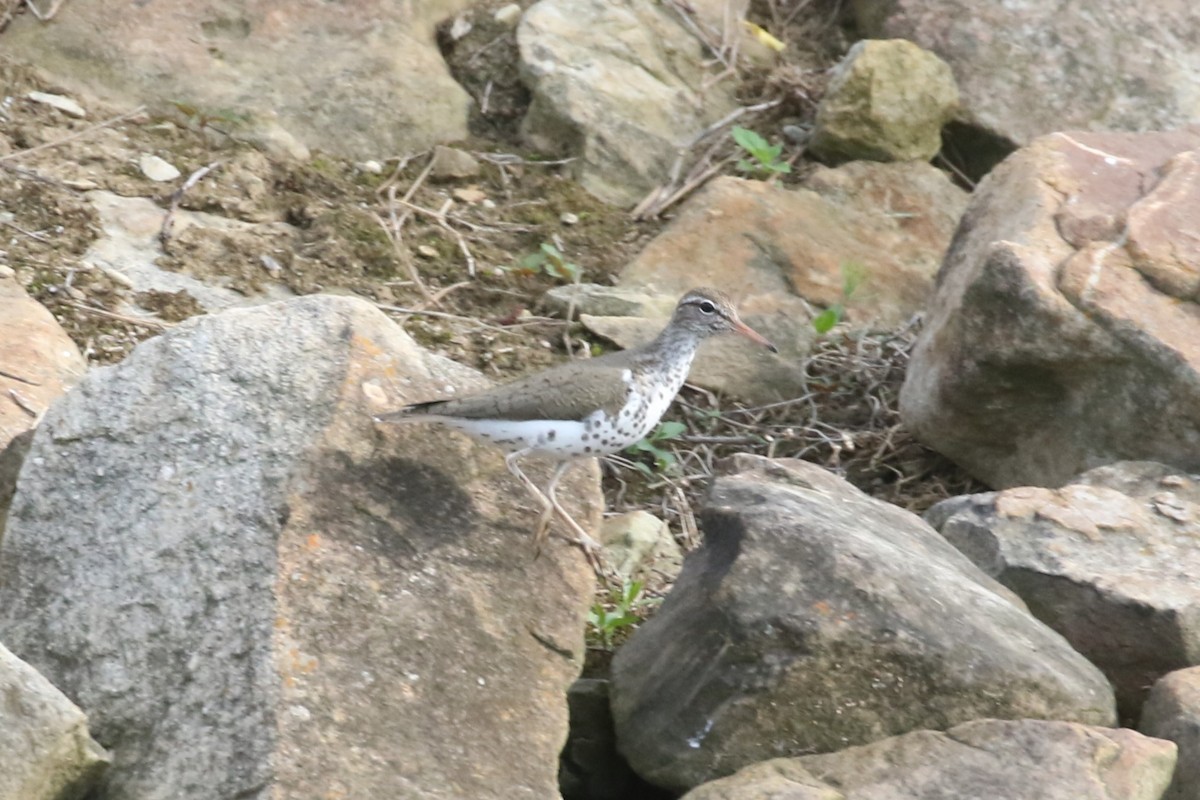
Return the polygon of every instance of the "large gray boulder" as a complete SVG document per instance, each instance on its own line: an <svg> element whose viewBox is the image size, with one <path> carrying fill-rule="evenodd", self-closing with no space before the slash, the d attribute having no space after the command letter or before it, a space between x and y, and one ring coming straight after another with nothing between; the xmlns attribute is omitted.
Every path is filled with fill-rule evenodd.
<svg viewBox="0 0 1200 800"><path fill-rule="evenodd" d="M557 762L567 731L566 690L581 668L583 629L594 578L580 551L558 539L534 562L529 545L538 513L494 450L427 426L377 426L372 414L484 383L471 371L427 353L369 303L353 299L316 296L192 320L140 345L120 366L95 370L47 414L26 460L0 556L0 637L89 712L96 738L115 753L103 798L228 798L399 797L416 799L556 797ZM578 519L595 524L600 502L594 467L574 470L560 492Z"/></svg>
<svg viewBox="0 0 1200 800"><path fill-rule="evenodd" d="M95 784L109 764L109 755L90 737L86 717L82 711L30 665L22 662L0 643L0 800L74 800L83 796Z"/></svg>
<svg viewBox="0 0 1200 800"><path fill-rule="evenodd" d="M1115 722L1113 695L1102 675L1058 635L1028 614L1018 600L912 514L871 498L816 465L740 455L734 474L716 479L701 518L706 544L687 558L681 575L659 611L618 651L612 666L612 702L619 747L635 770L646 779L677 793L767 758L836 750L923 728L943 728L982 717L1063 719L1102 725Z"/></svg>
<svg viewBox="0 0 1200 800"><path fill-rule="evenodd" d="M666 7L649 0L541 0L525 11L517 31L522 75L532 93L532 103L521 129L536 147L565 151L579 160L572 166L581 185L600 199L617 205L632 206L667 177L680 148L734 107L732 81L710 81L702 62L708 57L701 41Z"/></svg>
<svg viewBox="0 0 1200 800"><path fill-rule="evenodd" d="M944 732L918 731L834 753L764 762L688 793L683 800L977 800L998 798L1018 800L1158 800L1169 782L1176 752L1171 743L1123 729L1109 729L1062 722L978 720L957 726Z"/></svg>
<svg viewBox="0 0 1200 800"><path fill-rule="evenodd" d="M1087 469L1122 460L1154 460L1190 471L1200 471L1200 242L1194 234L1195 209L1200 208L1200 127L1163 133L1059 133L1044 137L1007 159L978 186L942 265L923 329L913 352L900 398L901 417L914 434L992 487L1060 486Z"/></svg>
<svg viewBox="0 0 1200 800"><path fill-rule="evenodd" d="M1025 487L949 499L928 510L926 519L983 570L1019 594L1034 615L1064 636L1077 650L1102 669L1114 687L1123 718L1135 718L1150 686L1165 673L1200 662L1200 478L1152 462L1124 462L1091 470L1060 489Z"/></svg>
<svg viewBox="0 0 1200 800"><path fill-rule="evenodd" d="M1155 683L1142 710L1139 729L1145 735L1173 741L1178 746L1178 761L1171 785L1163 796L1165 800L1195 800L1200 797L1200 666L1169 673Z"/></svg>
<svg viewBox="0 0 1200 800"><path fill-rule="evenodd" d="M62 6L51 24L40 23L32 14L19 15L4 33L4 54L35 64L59 84L127 108L145 102L162 114L181 106L191 115L190 121L258 140L280 152L302 155L315 148L353 158L380 158L466 137L470 97L451 76L435 41L435 25L470 5L470 0L425 0L419 3L364 0L350 4L298 3L276 0L246 4L160 0L137 7L137 13L118 13L104 0L75 0Z"/></svg>
<svg viewBox="0 0 1200 800"><path fill-rule="evenodd" d="M1029 3L1022 0L997 0L983 4L968 0L853 0L851 7L865 38L905 38L936 53L953 68L961 92L964 120L1021 146L1052 131L1076 129L1156 130L1173 128L1200 121L1195 87L1200 84L1200 64L1195 43L1200 40L1200 7L1192 0L1158 0L1150 7L1115 0L1092 0L1086 3Z"/></svg>

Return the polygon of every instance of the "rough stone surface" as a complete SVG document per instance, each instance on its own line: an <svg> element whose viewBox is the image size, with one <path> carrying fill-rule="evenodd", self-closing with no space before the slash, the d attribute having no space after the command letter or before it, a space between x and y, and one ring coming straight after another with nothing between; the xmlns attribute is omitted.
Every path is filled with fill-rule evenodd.
<svg viewBox="0 0 1200 800"><path fill-rule="evenodd" d="M101 776L109 763L109 756L89 735L85 714L32 667L20 660L0 644L0 791L2 800L74 800L83 796Z"/></svg>
<svg viewBox="0 0 1200 800"><path fill-rule="evenodd" d="M34 426L38 417L44 413L52 402L82 377L86 370L86 364L77 348L49 311L25 292L10 269L0 267L0 449L4 448L11 440Z"/></svg>
<svg viewBox="0 0 1200 800"><path fill-rule="evenodd" d="M434 148L431 170L431 176L440 179L460 179L478 176L481 172L481 166L478 160L468 152L454 148L439 145Z"/></svg>
<svg viewBox="0 0 1200 800"><path fill-rule="evenodd" d="M978 720L959 725L944 732L920 731L835 753L793 759L817 778L839 788L846 800L976 800L980 798L1005 798L1021 800L1158 800L1170 780L1177 753L1170 742L1149 738L1127 729L1111 729L1054 721L1021 721Z"/></svg>
<svg viewBox="0 0 1200 800"><path fill-rule="evenodd" d="M575 173L581 185L600 199L622 206L632 206L666 178L680 147L733 108L732 83L721 81L705 90L704 51L700 41L665 8L649 0L541 0L524 12L517 33L523 78L532 90L532 104L523 123L523 132L535 146L576 155Z"/></svg>
<svg viewBox="0 0 1200 800"><path fill-rule="evenodd" d="M1200 666L1167 674L1155 683L1142 712L1139 730L1147 736L1173 741L1178 746L1178 761L1171 785L1163 796L1163 800L1195 800L1200 797Z"/></svg>
<svg viewBox="0 0 1200 800"><path fill-rule="evenodd" d="M605 550L605 563L626 579L645 579L651 571L669 581L677 575L682 565L683 555L666 522L643 510L637 510L606 519L601 525L598 539Z"/></svg>
<svg viewBox="0 0 1200 800"><path fill-rule="evenodd" d="M803 188L788 190L768 183L728 177L717 178L684 207L674 221L622 270L620 286L631 289L653 290L675 296L700 283L728 289L741 300L791 313L796 309L785 300L792 292L815 306L826 307L843 300L846 266L857 263L864 271L863 285L847 304L847 321L860 326L890 327L906 320L927 303L939 264L967 202L966 194L953 186L943 174L929 165L856 163L833 169L818 169Z"/></svg>
<svg viewBox="0 0 1200 800"><path fill-rule="evenodd" d="M0 557L0 638L88 710L96 738L115 753L104 797L272 798L357 797L537 799L556 796L557 759L568 730L564 693L581 668L584 620L594 579L580 551L558 538L535 562L529 546L539 511L504 468L502 453L425 425L375 425L372 416L400 405L481 386L483 380L467 369L427 353L364 300L317 296L193 319L141 345L119 366L95 370L51 409L35 437L13 505ZM601 504L594 465L569 472L559 493L577 519L596 525ZM545 481L550 465L529 464L534 479Z"/></svg>
<svg viewBox="0 0 1200 800"><path fill-rule="evenodd" d="M1200 127L1164 133L1132 134L1058 133L1043 138L1006 160L979 185L944 261L923 331L914 349L901 396L901 417L916 435L994 488L1028 485L1059 486L1087 469L1120 460L1153 460L1200 472L1200 266L1191 210L1200 205Z"/></svg>
<svg viewBox="0 0 1200 800"><path fill-rule="evenodd" d="M941 150L941 128L953 117L958 105L958 91L950 67L935 55L905 40L864 40L855 44L835 69L817 111L816 124L808 150L823 160L928 161Z"/></svg>
<svg viewBox="0 0 1200 800"><path fill-rule="evenodd" d="M469 96L452 78L435 42L435 24L470 5L469 0L394 3L372 0L350 4L299 3L271 0L250 5L162 0L139 7L138 13L116 14L104 0L82 0L65 5L48 25L27 14L18 16L4 33L4 53L41 67L55 82L126 107L148 102L157 111L170 113L176 100L205 114L220 115L222 128L233 128L275 150L300 156L313 147L352 158L371 158L407 152L466 137Z"/></svg>
<svg viewBox="0 0 1200 800"><path fill-rule="evenodd" d="M686 794L680 800L846 800L847 796L833 787L815 778L794 758L780 758L761 762L744 768L732 775L702 784Z"/></svg>
<svg viewBox="0 0 1200 800"><path fill-rule="evenodd" d="M674 299L697 284L712 285L733 295L744 319L778 345L782 355L774 356L729 336L701 351L691 377L697 383L754 402L770 402L796 396L806 384L800 363L815 336L810 320L812 308L845 303L845 321L854 327L889 329L907 320L928 302L938 265L966 203L966 195L928 164L879 164L859 162L832 169L818 168L803 189L789 190L763 182L724 177L713 180L683 207L676 218L621 271L620 288L627 292ZM590 328L626 347L646 341L661 327L661 322L588 320ZM843 295L849 269L862 271L862 284L848 300ZM662 317L669 315L670 304L655 305Z"/></svg>
<svg viewBox="0 0 1200 800"><path fill-rule="evenodd" d="M150 199L123 197L108 191L92 191L87 196L98 217L101 235L91 244L81 261L101 269L136 292L186 292L205 310L210 312L238 306L261 304L290 297L293 293L282 285L264 282L261 294L231 289L232 279L210 276L202 280L184 272L162 269L155 262L164 255L160 237L165 210ZM218 237L255 236L265 243L274 239L291 243L291 226L283 222L248 222L215 214L177 209L174 215L173 235L178 239L188 237L192 227ZM138 309L130 308L132 314L142 313Z"/></svg>
<svg viewBox="0 0 1200 800"><path fill-rule="evenodd" d="M51 314L21 288L11 268L0 266L0 538L4 531L6 515L29 439L29 434L52 401L77 382L86 371L86 364L75 345Z"/></svg>
<svg viewBox="0 0 1200 800"><path fill-rule="evenodd" d="M552 287L542 298L542 302L548 311L565 315L570 308L574 307L574 314L585 314L593 316L620 316L631 317L642 316L669 317L679 297L614 286L586 283L573 284Z"/></svg>
<svg viewBox="0 0 1200 800"><path fill-rule="evenodd" d="M835 750L922 728L943 728L981 717L1065 719L1100 725L1114 722L1113 694L1099 671L1071 649L1061 637L1029 615L1011 593L982 572L917 517L865 495L813 464L736 456L736 474L718 478L700 518L706 544L686 558L683 571L659 611L617 652L612 669L614 718L621 751L641 777L678 793L766 758Z"/></svg>
<svg viewBox="0 0 1200 800"><path fill-rule="evenodd" d="M1029 487L949 499L929 510L926 519L978 566L1020 595L1034 615L1063 635L1073 647L1102 669L1115 688L1122 717L1135 718L1149 687L1164 673L1200 662L1200 476L1182 474L1164 465L1144 462L1125 462L1089 471L1060 489Z"/></svg>
<svg viewBox="0 0 1200 800"><path fill-rule="evenodd" d="M1020 145L1053 131L1076 129L1167 130L1200 120L1200 6L1190 0L1159 0L1150 8L1115 0L1050 4L1003 0L982 5L972 0L855 0L851 4L864 37L908 39L940 56L953 68L961 92L964 120Z"/></svg>

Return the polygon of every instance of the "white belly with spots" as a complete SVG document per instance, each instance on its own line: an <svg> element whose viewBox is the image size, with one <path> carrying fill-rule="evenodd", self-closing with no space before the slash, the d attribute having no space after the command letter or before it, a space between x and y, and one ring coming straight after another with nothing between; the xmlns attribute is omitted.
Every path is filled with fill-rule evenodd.
<svg viewBox="0 0 1200 800"><path fill-rule="evenodd" d="M527 450L560 456L576 455L574 450L583 446L582 436L586 433L585 422L558 420L477 420L442 418L438 422L444 425L469 434L483 441L492 443L509 451Z"/></svg>
<svg viewBox="0 0 1200 800"><path fill-rule="evenodd" d="M448 418L436 418L443 424L510 451L527 451L562 458L602 455L619 452L640 440L653 430L667 409L686 378L691 359L676 365L675 370L652 381L636 382L628 369L623 375L631 393L631 400L615 417L598 410L581 421L555 420L495 420Z"/></svg>

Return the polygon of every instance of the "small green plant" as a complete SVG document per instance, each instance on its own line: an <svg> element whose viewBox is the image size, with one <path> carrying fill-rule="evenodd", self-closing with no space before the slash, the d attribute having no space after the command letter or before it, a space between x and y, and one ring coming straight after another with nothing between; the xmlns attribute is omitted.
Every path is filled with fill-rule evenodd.
<svg viewBox="0 0 1200 800"><path fill-rule="evenodd" d="M519 263L519 268L531 274L541 272L567 282L577 282L581 275L581 269L578 265L568 261L561 251L553 244L548 242L542 242L538 250L523 257Z"/></svg>
<svg viewBox="0 0 1200 800"><path fill-rule="evenodd" d="M227 131L217 127L214 123L219 123L228 128L234 128L248 124L251 118L249 114L231 109L206 110L194 105L182 101L171 100L167 101L181 114L186 118L189 124L194 125L197 130L208 128L221 134L228 135Z"/></svg>
<svg viewBox="0 0 1200 800"><path fill-rule="evenodd" d="M638 609L647 606L651 601L641 597L641 592L644 586L643 581L633 580L626 580L621 587L611 587L607 603L598 602L593 605L588 617L590 637L606 650L611 650L618 632L641 622L641 617L635 613Z"/></svg>
<svg viewBox="0 0 1200 800"><path fill-rule="evenodd" d="M771 145L757 132L736 125L732 130L732 136L735 142L750 158L743 158L737 163L738 170L763 177L769 177L792 172L791 165L781 160L782 145Z"/></svg>
<svg viewBox="0 0 1200 800"><path fill-rule="evenodd" d="M663 472L672 468L677 464L674 454L660 446L661 443L678 438L686 429L685 424L675 421L663 421L649 435L628 448L626 452L633 454L648 453L653 457L657 471ZM642 462L636 460L633 466L648 476L652 476L653 472L649 466Z"/></svg>
<svg viewBox="0 0 1200 800"><path fill-rule="evenodd" d="M866 279L866 268L859 262L846 262L841 268L843 283L841 298L832 305L813 318L812 325L818 334L824 335L834 328L842 319L845 313L845 306Z"/></svg>

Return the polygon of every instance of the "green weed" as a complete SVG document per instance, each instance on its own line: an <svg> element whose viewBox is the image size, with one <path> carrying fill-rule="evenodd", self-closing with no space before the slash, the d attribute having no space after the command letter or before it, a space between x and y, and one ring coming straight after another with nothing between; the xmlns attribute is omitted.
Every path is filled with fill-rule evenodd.
<svg viewBox="0 0 1200 800"><path fill-rule="evenodd" d="M642 619L635 611L654 602L640 596L644 585L642 581L628 580L620 587L611 587L607 603L598 602L594 604L588 616L589 638L605 650L612 650L616 635L621 631L638 624Z"/></svg>
<svg viewBox="0 0 1200 800"><path fill-rule="evenodd" d="M661 443L678 438L686 429L685 424L675 421L663 421L648 436L626 449L627 453L633 454L648 453L653 457L656 471L661 472L668 471L676 466L677 461L673 453L660 446ZM646 475L653 476L654 470L641 461L635 461L633 466Z"/></svg>
<svg viewBox="0 0 1200 800"><path fill-rule="evenodd" d="M813 318L812 324L817 333L821 335L826 334L836 326L844 317L846 306L850 299L866 280L866 268L859 262L846 262L841 268L843 283L841 298L836 302Z"/></svg>
<svg viewBox="0 0 1200 800"><path fill-rule="evenodd" d="M567 260L561 251L554 245L548 242L542 242L538 250L525 256L518 262L517 269L530 274L535 274L541 272L563 281L571 283L578 282L582 271L578 265Z"/></svg>
<svg viewBox="0 0 1200 800"><path fill-rule="evenodd" d="M742 158L737 165L739 170L765 178L792 172L791 165L781 160L782 145L771 145L757 132L736 125L732 130L731 134L735 142L750 158Z"/></svg>

